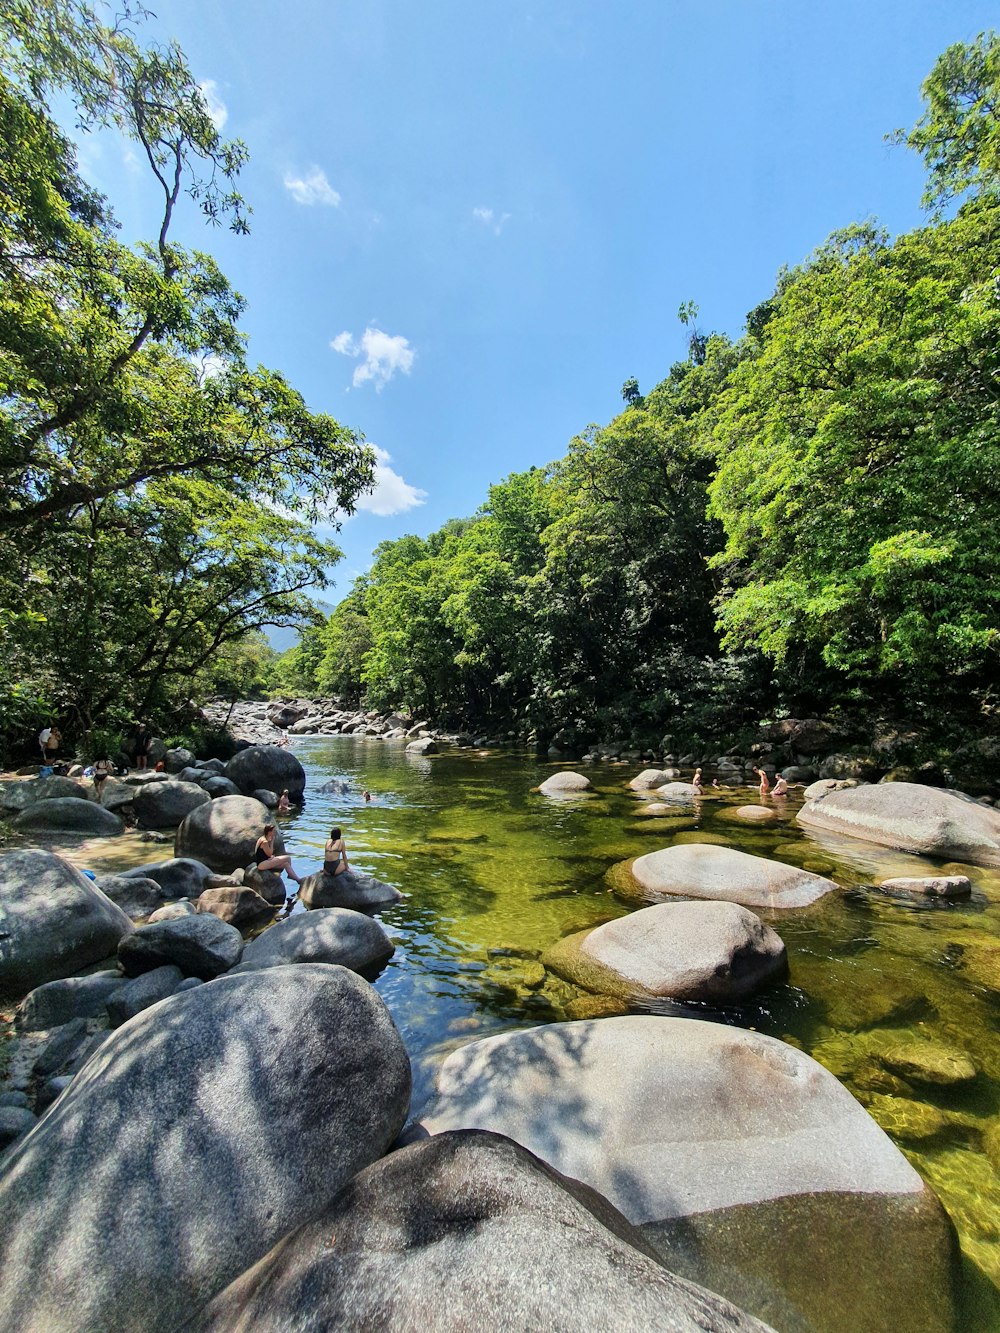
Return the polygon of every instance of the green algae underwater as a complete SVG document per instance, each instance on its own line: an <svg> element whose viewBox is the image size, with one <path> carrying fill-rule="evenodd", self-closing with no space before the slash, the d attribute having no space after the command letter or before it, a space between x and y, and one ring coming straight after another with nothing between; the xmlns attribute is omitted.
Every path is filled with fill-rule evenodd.
<svg viewBox="0 0 1000 1333"><path fill-rule="evenodd" d="M807 909L757 912L781 934L788 948L790 977L751 1000L725 1007L658 1001L645 1006L649 1011L702 1017L758 1030L802 1048L835 1074L868 1110L937 1193L956 1226L963 1255L960 1328L980 1333L1000 1326L1000 871L947 863L973 882L972 898L956 902L892 898L874 887L882 878L942 873L942 863L834 835L804 831L793 819L802 797L768 803L777 817L762 823L742 821L735 809L760 800L751 789L708 791L694 808L661 818L641 814L647 801L626 786L641 765L586 765L594 790L576 799L550 800L531 790L560 766L504 751L450 750L432 757L408 755L403 746L350 736L296 740L295 750L308 776L304 807L278 819L299 873L317 868L331 825L341 826L352 864L398 886L405 899L379 916L397 951L377 982L414 1061L414 1114L431 1094L436 1067L456 1046L511 1028L624 1011L621 1000L581 992L544 967L541 957L559 940L630 911L612 890L614 866L635 856L679 842L711 841L829 875L842 887ZM348 784L340 796L317 791L330 778ZM96 865L99 845L90 843L91 865Z"/></svg>

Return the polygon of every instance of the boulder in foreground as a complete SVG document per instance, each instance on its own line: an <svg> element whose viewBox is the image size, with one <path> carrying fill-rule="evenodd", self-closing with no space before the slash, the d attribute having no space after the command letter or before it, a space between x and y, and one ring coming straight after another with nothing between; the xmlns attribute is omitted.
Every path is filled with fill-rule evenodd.
<svg viewBox="0 0 1000 1333"><path fill-rule="evenodd" d="M119 961L126 975L134 977L166 965L175 965L186 976L195 976L202 980L212 980L232 968L241 959L243 940L239 930L210 914L197 914L176 919L162 919L139 928L119 944L118 953Z"/></svg>
<svg viewBox="0 0 1000 1333"><path fill-rule="evenodd" d="M676 999L725 1003L742 999L787 974L787 951L778 934L747 909L730 902L677 902L656 905L563 939L547 952L544 964L573 983L588 990L624 998L668 997Z"/></svg>
<svg viewBox="0 0 1000 1333"><path fill-rule="evenodd" d="M0 852L0 993L20 996L47 981L68 977L93 963L113 955L120 940L134 929L129 918L80 871L58 856L42 850L31 849Z"/></svg>
<svg viewBox="0 0 1000 1333"><path fill-rule="evenodd" d="M239 970L254 970L295 963L319 963L336 964L367 975L381 968L393 954L394 947L379 924L371 917L359 912L337 908L330 908L297 915L268 929L246 944Z"/></svg>
<svg viewBox="0 0 1000 1333"><path fill-rule="evenodd" d="M686 843L647 854L613 867L609 877L617 893L631 901L653 903L675 896L705 899L720 899L752 908L790 909L808 906L839 887L833 881L790 865L709 843Z"/></svg>
<svg viewBox="0 0 1000 1333"><path fill-rule="evenodd" d="M805 827L831 831L909 852L987 866L1000 866L1000 811L982 805L958 793L914 783L898 782L864 785L827 792L808 802L797 814L797 821Z"/></svg>
<svg viewBox="0 0 1000 1333"><path fill-rule="evenodd" d="M491 1328L590 1331L608 1327L688 1333L761 1333L766 1327L714 1294L675 1277L656 1261L641 1233L599 1196L555 1171L510 1140L492 1133L444 1133L392 1154L355 1177L317 1219L282 1241L262 1262L217 1297L193 1325L203 1333L221 1333L238 1328L322 1333L333 1328L427 1330L432 1333Z"/></svg>
<svg viewBox="0 0 1000 1333"><path fill-rule="evenodd" d="M644 1232L669 1266L780 1328L892 1330L905 1309L907 1332L936 1333L952 1326L955 1247L953 1230L937 1199L894 1145L836 1078L801 1051L758 1033L694 1019L631 1016L565 1023L509 1033L465 1046L448 1057L439 1071L438 1094L421 1121L430 1133L473 1127L506 1134L563 1173L601 1192Z"/></svg>
<svg viewBox="0 0 1000 1333"><path fill-rule="evenodd" d="M36 1129L11 1151L0 1184L0 1327L42 1333L166 1333L182 1326L210 1298L267 1253L285 1234L310 1219L353 1175L386 1152L405 1120L410 1090L409 1061L387 1010L375 990L346 969L306 965L231 977L175 995L142 1012L111 1034Z"/></svg>
<svg viewBox="0 0 1000 1333"><path fill-rule="evenodd" d="M124 831L124 822L116 815L96 803L74 797L59 797L38 801L24 809L14 820L14 826L19 829L35 829L84 833L96 836L116 836Z"/></svg>

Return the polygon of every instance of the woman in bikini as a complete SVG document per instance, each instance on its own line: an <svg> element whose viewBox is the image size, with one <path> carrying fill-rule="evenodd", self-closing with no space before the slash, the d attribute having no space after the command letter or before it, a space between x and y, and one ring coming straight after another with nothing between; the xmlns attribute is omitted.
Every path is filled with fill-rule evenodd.
<svg viewBox="0 0 1000 1333"><path fill-rule="evenodd" d="M272 821L265 822L263 835L256 842L254 857L258 870L280 873L286 872L290 879L300 884L302 879L293 868L290 855L275 855L274 849L275 825Z"/></svg>
<svg viewBox="0 0 1000 1333"><path fill-rule="evenodd" d="M339 827L333 827L331 831L330 838L325 847L325 857L323 867L325 873L332 876L338 875L350 869L344 844Z"/></svg>

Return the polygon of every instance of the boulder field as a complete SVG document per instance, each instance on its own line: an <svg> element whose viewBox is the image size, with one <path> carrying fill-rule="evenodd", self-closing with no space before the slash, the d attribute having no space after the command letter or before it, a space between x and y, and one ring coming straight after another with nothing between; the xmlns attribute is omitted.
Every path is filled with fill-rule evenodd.
<svg viewBox="0 0 1000 1333"><path fill-rule="evenodd" d="M879 1127L834 1076L796 1048L757 1033L694 1019L628 1015L510 1032L465 1046L448 1057L439 1071L437 1095L423 1114L417 1133L479 1128L508 1136L562 1173L599 1191L642 1232L666 1265L780 1328L887 1329L886 1312L906 1310L906 1329L934 1333L951 1326L955 1252L954 1230L935 1196Z"/></svg>
<svg viewBox="0 0 1000 1333"><path fill-rule="evenodd" d="M385 1153L403 1125L409 1103L410 1071L406 1051L383 1002L368 984L344 968L307 964L218 979L162 1001L131 1019L109 1036L48 1114L9 1152L0 1181L0 1326L30 1333L164 1333L181 1327L200 1306L265 1255L285 1234L312 1218L351 1177Z"/></svg>
<svg viewBox="0 0 1000 1333"><path fill-rule="evenodd" d="M833 881L789 865L713 844L696 842L677 845L641 856L613 867L608 876L616 892L628 901L654 903L673 896L723 900L752 908L790 909L808 906L838 887Z"/></svg>
<svg viewBox="0 0 1000 1333"><path fill-rule="evenodd" d="M961 794L908 782L895 782L855 786L819 793L799 810L796 820L805 827L827 830L905 851L985 866L1000 866L1000 811L984 806Z"/></svg>

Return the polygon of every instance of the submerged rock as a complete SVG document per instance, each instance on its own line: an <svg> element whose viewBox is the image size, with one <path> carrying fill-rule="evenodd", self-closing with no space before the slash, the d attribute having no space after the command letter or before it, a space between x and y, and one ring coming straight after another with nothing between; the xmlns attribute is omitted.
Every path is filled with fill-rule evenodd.
<svg viewBox="0 0 1000 1333"><path fill-rule="evenodd" d="M697 842L677 845L641 856L614 868L611 877L616 892L632 901L657 902L674 895L706 899L720 899L750 907L785 909L807 906L838 887L833 881L796 867L707 842Z"/></svg>
<svg viewBox="0 0 1000 1333"><path fill-rule="evenodd" d="M510 1140L494 1134L456 1131L408 1146L363 1171L311 1222L285 1239L258 1266L218 1295L193 1326L204 1333L245 1328L321 1333L334 1328L426 1330L430 1333L492 1328L554 1330L577 1333L603 1328L672 1330L678 1333L762 1333L766 1327L714 1294L676 1277L654 1259L643 1236L600 1196L565 1177Z"/></svg>
<svg viewBox="0 0 1000 1333"><path fill-rule="evenodd" d="M0 1183L0 1327L49 1333L107 1333L108 1329L163 1333L180 1328L211 1297L261 1258L286 1233L308 1220L356 1173L386 1152L405 1121L410 1089L409 1060L387 1010L375 990L346 969L307 965L227 977L161 1001L113 1032L34 1130L10 1151Z"/></svg>
<svg viewBox="0 0 1000 1333"><path fill-rule="evenodd" d="M22 995L45 982L66 977L115 953L119 941L134 929L131 920L84 875L64 859L45 851L32 849L0 852L0 994Z"/></svg>
<svg viewBox="0 0 1000 1333"><path fill-rule="evenodd" d="M576 985L622 998L658 996L687 1000L727 1002L743 998L788 973L786 949L778 934L747 909L730 902L677 902L650 907L559 941L546 953L545 964Z"/></svg>
<svg viewBox="0 0 1000 1333"><path fill-rule="evenodd" d="M877 1058L884 1067L911 1083L933 1087L954 1086L970 1082L976 1078L978 1072L975 1064L964 1051L941 1043L918 1039L904 1039L895 1044L882 1047L877 1053Z"/></svg>
<svg viewBox="0 0 1000 1333"><path fill-rule="evenodd" d="M668 1266L782 1328L886 1328L886 1312L905 1310L907 1330L935 1333L952 1325L955 1245L951 1224L933 1194L883 1132L838 1080L799 1050L760 1034L701 1020L635 1016L561 1024L507 1033L468 1045L450 1055L439 1070L438 1093L420 1122L429 1133L474 1127L508 1135L565 1174L601 1192L643 1232Z"/></svg>
<svg viewBox="0 0 1000 1333"><path fill-rule="evenodd" d="M807 828L820 828L906 851L982 865L1000 866L1000 813L953 792L912 783L900 782L885 784L874 784L832 791L809 801L798 813L797 820Z"/></svg>

